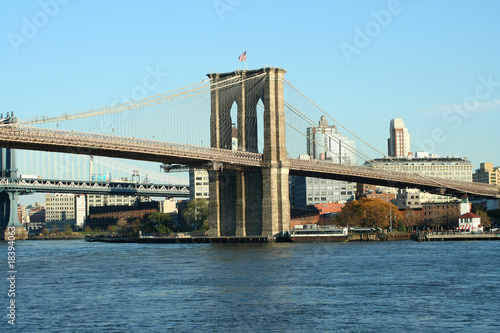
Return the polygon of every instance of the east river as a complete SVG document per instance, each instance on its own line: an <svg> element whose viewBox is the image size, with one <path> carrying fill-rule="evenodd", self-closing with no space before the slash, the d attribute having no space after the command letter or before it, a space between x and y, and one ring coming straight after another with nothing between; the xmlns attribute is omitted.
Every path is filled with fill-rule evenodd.
<svg viewBox="0 0 500 333"><path fill-rule="evenodd" d="M408 241L353 243L287 244L113 244L72 240L68 241L16 241L15 326L8 324L9 289L6 242L0 242L2 275L1 290L2 332L320 332L500 332L500 242L488 241L464 242L432 242L420 243Z"/></svg>

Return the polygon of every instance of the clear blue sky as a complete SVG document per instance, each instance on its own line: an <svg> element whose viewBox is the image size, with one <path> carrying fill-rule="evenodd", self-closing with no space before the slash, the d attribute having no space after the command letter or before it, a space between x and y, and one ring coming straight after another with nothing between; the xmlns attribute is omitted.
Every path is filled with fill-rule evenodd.
<svg viewBox="0 0 500 333"><path fill-rule="evenodd" d="M439 154L468 157L476 167L487 161L500 165L498 150L500 115L500 39L499 1L408 1L263 1L257 0L157 1L100 1L52 0L30 1L5 0L0 2L2 112L14 110L20 119L30 119L37 115L49 116L86 110L110 104L142 81L149 68L158 68L165 73L152 95L206 79L205 73L232 71L241 66L237 57L246 50L249 68L276 66L287 70L286 77L319 105L381 151L386 152L390 118L402 118L411 133L411 151L426 150Z"/></svg>

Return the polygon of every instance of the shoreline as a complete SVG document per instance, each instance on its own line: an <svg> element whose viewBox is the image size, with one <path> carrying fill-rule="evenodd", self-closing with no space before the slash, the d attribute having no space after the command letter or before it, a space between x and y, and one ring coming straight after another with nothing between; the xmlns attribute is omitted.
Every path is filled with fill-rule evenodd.
<svg viewBox="0 0 500 333"><path fill-rule="evenodd" d="M215 237L201 236L197 237L185 236L144 236L140 237L136 236L126 236L94 235L87 235L85 238L86 241L91 242L97 241L98 242L121 243L208 243L264 243L279 242L303 243L299 241L292 241L289 236L223 236ZM411 240L411 233L398 233L396 234L357 234L351 235L343 242L390 241ZM308 242L338 242L338 240L326 240L320 238Z"/></svg>
<svg viewBox="0 0 500 333"><path fill-rule="evenodd" d="M196 237L188 236L145 236L141 237L137 236L99 235L92 235L75 234L71 235L31 236L25 240L84 240L90 242L127 243L260 243L283 242L293 242L288 236L277 237L255 236L226 236L216 237L200 236ZM434 241L481 241L500 240L500 234L493 233L475 234L461 234L431 233L427 234L421 233L417 234L407 233L384 233L380 234L350 234L348 239L344 242L364 242L397 241L410 240L419 242ZM311 242L330 242L319 239Z"/></svg>
<svg viewBox="0 0 500 333"><path fill-rule="evenodd" d="M66 235L46 236L30 236L25 240L64 240L81 239L85 239L86 235L74 234L76 235Z"/></svg>

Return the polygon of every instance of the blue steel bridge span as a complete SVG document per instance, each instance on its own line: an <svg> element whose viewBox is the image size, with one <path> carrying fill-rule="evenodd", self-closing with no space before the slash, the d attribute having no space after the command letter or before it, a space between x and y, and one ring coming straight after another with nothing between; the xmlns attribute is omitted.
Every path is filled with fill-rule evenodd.
<svg viewBox="0 0 500 333"><path fill-rule="evenodd" d="M85 181L63 180L37 179L11 178L0 178L0 191L15 191L20 194L41 193L62 193L85 194L112 195L154 196L157 197L172 197L185 198L189 197L189 187L182 185L170 185L146 183L128 182L100 181Z"/></svg>

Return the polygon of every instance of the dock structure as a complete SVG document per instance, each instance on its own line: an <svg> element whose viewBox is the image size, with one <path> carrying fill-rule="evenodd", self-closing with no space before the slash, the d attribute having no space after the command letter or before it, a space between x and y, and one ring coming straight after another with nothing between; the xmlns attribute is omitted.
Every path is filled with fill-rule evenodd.
<svg viewBox="0 0 500 333"><path fill-rule="evenodd" d="M285 240L279 237L263 236L226 236L212 237L202 236L198 237L184 236L153 236L131 237L126 237L103 235L89 235L85 237L85 241L90 241L120 243L264 243L281 242Z"/></svg>
<svg viewBox="0 0 500 333"><path fill-rule="evenodd" d="M268 243L277 241L276 237L256 236L221 236L217 237L141 237L137 239L137 243Z"/></svg>
<svg viewBox="0 0 500 333"><path fill-rule="evenodd" d="M412 238L412 240L419 241L467 241L488 240L500 240L500 234L492 233L475 234L465 233L423 233L419 234L415 234Z"/></svg>

